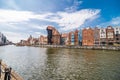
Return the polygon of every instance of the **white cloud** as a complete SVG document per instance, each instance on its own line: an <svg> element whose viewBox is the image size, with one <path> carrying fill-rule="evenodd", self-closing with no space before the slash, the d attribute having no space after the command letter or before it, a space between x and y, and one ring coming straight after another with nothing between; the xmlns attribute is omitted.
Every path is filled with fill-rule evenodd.
<svg viewBox="0 0 120 80"><path fill-rule="evenodd" d="M115 17L117 18L113 18L111 21L111 24L116 25L120 25L120 17Z"/></svg>
<svg viewBox="0 0 120 80"><path fill-rule="evenodd" d="M113 17L110 21L103 23L102 23L96 26L101 27L114 26L120 26L120 17L119 16L114 18Z"/></svg>
<svg viewBox="0 0 120 80"><path fill-rule="evenodd" d="M58 18L54 19L54 18L50 20L59 24L59 26L63 26L60 28L63 30L68 30L77 28L84 24L86 20L91 19L89 20L93 20L97 18L96 15L97 17L100 12L100 10L95 10L97 9L94 10L89 9L85 9L71 13L65 12L60 12L56 13L58 14L58 16L62 17L60 18L56 19Z"/></svg>
<svg viewBox="0 0 120 80"><path fill-rule="evenodd" d="M42 35L46 36L46 35L40 32L35 32L35 35L39 35L38 36Z"/></svg>
<svg viewBox="0 0 120 80"><path fill-rule="evenodd" d="M77 6L80 6L83 2L84 1L80 1L74 0L74 2L72 6L70 7L65 8L65 11L68 12L72 12L76 11L79 7Z"/></svg>
<svg viewBox="0 0 120 80"><path fill-rule="evenodd" d="M78 11L70 13L66 12L49 13L46 13L42 14L44 13L38 14L36 14L32 12L28 11L23 11L7 10L1 10L0 8L0 23L18 23L28 21L30 21L30 19L35 19L45 21L58 23L57 24L62 27L63 30L65 30L77 28L83 24L84 24L85 21L89 19L92 19L97 18L95 17L99 14L100 10L85 9ZM44 27L38 26L32 26L40 29L44 29Z"/></svg>
<svg viewBox="0 0 120 80"><path fill-rule="evenodd" d="M40 30L45 30L46 29L48 25L42 25L30 24L30 27L33 28Z"/></svg>
<svg viewBox="0 0 120 80"><path fill-rule="evenodd" d="M27 34L19 33L7 31L2 31L2 33L6 36L8 40L15 42L19 42L19 41L27 38L29 36Z"/></svg>
<svg viewBox="0 0 120 80"><path fill-rule="evenodd" d="M22 11L12 10L8 10L0 9L0 23L9 23L7 22L11 23L9 22L13 23L17 22L15 23L19 22L30 21L30 19L39 19L43 20L49 15L51 15L51 13L41 14L35 14L34 12L26 11Z"/></svg>
<svg viewBox="0 0 120 80"><path fill-rule="evenodd" d="M8 10L0 9L0 26L2 23L3 27L5 25L7 30L7 28L11 29L10 32L13 29L19 30L21 28L26 28L24 29L28 28L28 30L31 30L33 28L40 30L46 29L47 25L39 24L32 22L31 19L33 19L41 21L46 21L52 23L50 22L58 24L60 30L64 31L66 30L70 30L78 28L85 23L86 20L93 20L97 18L96 16L98 16L100 12L100 10L96 9L84 9L77 11L69 13L70 12L62 12L50 13L52 12L45 13L41 13L37 14L33 12L29 11L22 11L12 10ZM9 38L9 40L16 41L17 41L24 38L25 37L21 37L24 36L18 33L9 33L7 32L6 34ZM37 34L39 33L34 33L34 35ZM21 27L19 26L22 25Z"/></svg>

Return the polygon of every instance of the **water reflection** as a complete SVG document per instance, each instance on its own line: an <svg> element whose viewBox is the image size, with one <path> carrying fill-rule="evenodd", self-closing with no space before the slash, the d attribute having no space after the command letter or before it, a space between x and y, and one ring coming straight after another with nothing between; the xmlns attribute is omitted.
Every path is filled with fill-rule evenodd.
<svg viewBox="0 0 120 80"><path fill-rule="evenodd" d="M4 60L9 66L13 67L13 69L19 73L25 80L119 80L120 78L120 63L120 55L119 51L105 51L89 50L71 49L46 48L32 47L23 47L7 46L3 46L5 47L0 47L0 58Z"/></svg>

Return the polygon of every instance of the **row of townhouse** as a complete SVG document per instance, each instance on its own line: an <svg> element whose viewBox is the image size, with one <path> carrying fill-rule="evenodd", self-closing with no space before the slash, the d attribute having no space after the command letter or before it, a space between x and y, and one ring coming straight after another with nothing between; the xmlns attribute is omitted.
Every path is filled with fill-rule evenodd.
<svg viewBox="0 0 120 80"><path fill-rule="evenodd" d="M100 45L98 46L103 45L101 46L108 45L120 45L120 27L114 27L114 28L111 26L106 27L108 28L97 28L99 27L91 28L86 28L69 32L68 33L64 33L60 34L58 30L51 26L48 26L46 30L47 30L47 37L42 35L38 38L34 38L31 36L26 40L21 40L20 44L25 45L48 45L46 44L53 45L74 45L87 46Z"/></svg>
<svg viewBox="0 0 120 80"><path fill-rule="evenodd" d="M55 45L80 45L78 44L82 45L82 37L80 29L79 32L77 29L74 33L72 30L72 32L60 34L58 31L59 30L57 30L53 27L52 26L48 26L47 29L47 31L48 35L47 33L48 44Z"/></svg>
<svg viewBox="0 0 120 80"><path fill-rule="evenodd" d="M28 39L26 40L22 40L18 43L16 44L19 45L27 46L36 45L42 45L43 43L43 45L47 44L47 37L46 37L42 35L38 38L35 38L30 35Z"/></svg>
<svg viewBox="0 0 120 80"><path fill-rule="evenodd" d="M0 32L0 45L4 45L9 43L9 42L6 37L7 36L3 36L5 35Z"/></svg>
<svg viewBox="0 0 120 80"><path fill-rule="evenodd" d="M120 27L114 27L114 28L111 26L106 27L108 28L99 28L95 27L94 29L92 28L87 28L80 30L70 31L72 32L60 34L54 27L50 26L47 27L48 37L47 35L48 40L48 44L53 44L54 46L54 44L58 45L62 44L60 45L74 45L87 46L100 45L104 46L105 45L119 45L120 43Z"/></svg>
<svg viewBox="0 0 120 80"><path fill-rule="evenodd" d="M82 39L83 37L82 41L83 45L89 45L87 46L96 45L103 45L101 46L108 45L119 45L120 43L120 27L114 27L114 28L111 26L106 27L108 28L100 28L100 29L96 27L94 29L90 28L86 29L83 29L82 34Z"/></svg>

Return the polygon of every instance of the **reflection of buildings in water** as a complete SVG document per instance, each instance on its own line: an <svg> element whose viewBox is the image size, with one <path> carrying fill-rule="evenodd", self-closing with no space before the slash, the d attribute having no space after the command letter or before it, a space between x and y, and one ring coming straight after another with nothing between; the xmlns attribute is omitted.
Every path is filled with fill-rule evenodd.
<svg viewBox="0 0 120 80"><path fill-rule="evenodd" d="M51 48L53 49L50 48L48 49L47 50L47 56L48 54L46 65L47 67L46 68L48 69L48 73L52 74L57 75L61 75L62 77L66 76L70 76L71 73L75 73L77 68L78 66L79 68L78 64L79 64L76 59L77 55L71 54L75 51L74 50L66 49L57 49ZM50 75L52 76L54 75Z"/></svg>
<svg viewBox="0 0 120 80"><path fill-rule="evenodd" d="M97 58L95 51L93 50L85 50L84 52L84 56L86 63L92 63L96 61L96 56Z"/></svg>
<svg viewBox="0 0 120 80"><path fill-rule="evenodd" d="M99 70L98 66L99 68L99 66L97 62L99 61L96 61L97 56L95 51L93 50L86 50L82 53L84 53L84 61L85 59L84 65L84 69L82 71L83 74L81 75L86 77L84 78L90 79L90 80L94 78L94 76L95 78L97 73L98 75Z"/></svg>

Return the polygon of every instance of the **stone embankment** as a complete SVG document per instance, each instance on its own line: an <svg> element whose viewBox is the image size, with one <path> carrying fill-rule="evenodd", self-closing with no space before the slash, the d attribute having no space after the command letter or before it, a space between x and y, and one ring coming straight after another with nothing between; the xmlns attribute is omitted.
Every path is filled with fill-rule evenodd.
<svg viewBox="0 0 120 80"><path fill-rule="evenodd" d="M72 46L58 45L32 45L36 47L40 47L53 48L67 48L80 49L86 49L99 50L120 50L120 46Z"/></svg>

